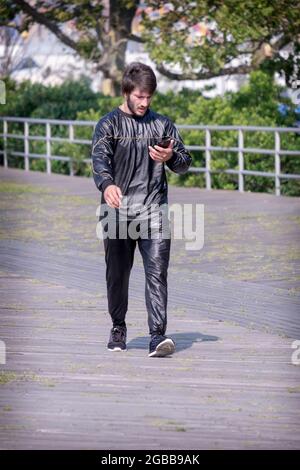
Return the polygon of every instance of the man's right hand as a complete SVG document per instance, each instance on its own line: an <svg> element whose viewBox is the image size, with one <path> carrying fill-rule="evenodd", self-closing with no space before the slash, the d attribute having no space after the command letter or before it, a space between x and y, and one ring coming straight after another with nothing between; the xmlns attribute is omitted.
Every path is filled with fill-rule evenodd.
<svg viewBox="0 0 300 470"><path fill-rule="evenodd" d="M106 202L111 208L119 208L121 204L122 195L121 190L117 185L109 185L105 190L103 195Z"/></svg>

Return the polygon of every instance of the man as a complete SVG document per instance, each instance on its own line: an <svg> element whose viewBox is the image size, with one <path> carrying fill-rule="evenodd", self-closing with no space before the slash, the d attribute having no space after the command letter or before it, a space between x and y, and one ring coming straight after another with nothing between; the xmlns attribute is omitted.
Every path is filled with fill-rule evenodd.
<svg viewBox="0 0 300 470"><path fill-rule="evenodd" d="M134 61L125 68L122 81L123 104L101 118L97 124L94 132L91 155L94 181L98 189L102 192L101 203L110 213L106 227L113 218L116 223L116 231L110 232L104 241L108 306L113 325L107 347L110 351L126 350L127 329L125 320L128 304L128 292L130 272L133 264L135 247L137 242L143 259L146 283L145 292L149 331L151 337L149 348L149 357L160 357L172 354L175 350L175 342L165 335L167 324L167 275L170 251L170 232L162 231L162 214L159 209L168 204L165 164L174 172L182 174L188 170L192 159L183 144L180 135L170 119L151 110L150 103L157 86L155 74L149 66ZM124 236L123 228L135 222L141 222L149 219L156 220L156 231L140 230L140 236L132 236L132 230ZM126 200L126 216L124 221L124 200ZM99 219L104 227L103 212ZM164 140L163 146L156 145Z"/></svg>

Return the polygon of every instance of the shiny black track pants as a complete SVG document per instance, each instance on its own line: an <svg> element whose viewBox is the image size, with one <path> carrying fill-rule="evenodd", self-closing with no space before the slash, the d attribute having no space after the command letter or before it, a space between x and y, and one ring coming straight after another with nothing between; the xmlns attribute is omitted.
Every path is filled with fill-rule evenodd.
<svg viewBox="0 0 300 470"><path fill-rule="evenodd" d="M167 324L167 274L169 262L171 240L162 238L156 239L139 238L115 239L107 238L103 240L105 251L107 292L108 302L108 309L112 319L113 326L126 326L125 319L128 306L128 293L130 273L133 265L135 248L137 243L143 260L145 275L145 298L148 315L149 334L157 333L165 335Z"/></svg>

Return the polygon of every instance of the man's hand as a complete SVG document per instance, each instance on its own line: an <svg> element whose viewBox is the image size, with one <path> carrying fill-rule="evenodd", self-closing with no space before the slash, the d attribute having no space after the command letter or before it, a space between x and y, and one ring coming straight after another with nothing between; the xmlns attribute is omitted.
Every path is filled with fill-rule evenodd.
<svg viewBox="0 0 300 470"><path fill-rule="evenodd" d="M104 198L109 207L114 208L119 208L121 204L122 195L121 190L117 185L110 185L105 189L104 194Z"/></svg>
<svg viewBox="0 0 300 470"><path fill-rule="evenodd" d="M154 147L150 146L148 147L150 156L152 159L158 162L165 162L169 160L172 156L173 154L173 148L174 140L172 140L167 148L159 147L161 146L155 145Z"/></svg>

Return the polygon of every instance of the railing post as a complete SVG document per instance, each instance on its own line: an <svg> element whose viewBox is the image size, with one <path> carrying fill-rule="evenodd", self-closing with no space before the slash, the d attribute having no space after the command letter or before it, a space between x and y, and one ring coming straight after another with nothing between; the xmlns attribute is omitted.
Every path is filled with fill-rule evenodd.
<svg viewBox="0 0 300 470"><path fill-rule="evenodd" d="M47 122L46 125L46 158L47 174L51 174L51 132L51 124Z"/></svg>
<svg viewBox="0 0 300 470"><path fill-rule="evenodd" d="M8 124L6 120L4 120L3 123L3 135L4 149L3 147L4 153L4 167L8 168L8 164L7 147L7 140L8 128Z"/></svg>
<svg viewBox="0 0 300 470"><path fill-rule="evenodd" d="M205 174L206 184L206 188L207 190L211 190L211 153L210 149L211 145L211 134L209 129L205 129L205 150L206 170Z"/></svg>
<svg viewBox="0 0 300 470"><path fill-rule="evenodd" d="M72 124L70 124L69 127L69 138L70 142L73 142L74 138L74 128ZM69 160L70 166L70 175L73 176L74 176L74 170L73 165L72 156L70 156L70 162Z"/></svg>
<svg viewBox="0 0 300 470"><path fill-rule="evenodd" d="M243 175L244 167L244 139L243 130L239 128L238 133L238 149L239 147L238 156L239 173L238 180L238 187L240 192L244 192L244 173Z"/></svg>
<svg viewBox="0 0 300 470"><path fill-rule="evenodd" d="M280 149L281 145L280 140L280 133L277 131L275 131L275 192L276 196L280 196L281 192L280 181L281 164L280 157Z"/></svg>
<svg viewBox="0 0 300 470"><path fill-rule="evenodd" d="M24 150L25 166L25 170L28 171L29 171L30 167L29 166L29 138L28 140L29 134L29 124L26 120L24 123Z"/></svg>

